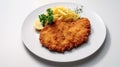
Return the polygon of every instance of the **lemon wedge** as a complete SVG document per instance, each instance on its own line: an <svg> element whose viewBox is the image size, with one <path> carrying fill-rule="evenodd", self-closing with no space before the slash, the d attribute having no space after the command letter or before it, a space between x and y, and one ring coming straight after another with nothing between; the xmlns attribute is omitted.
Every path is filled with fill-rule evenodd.
<svg viewBox="0 0 120 67"><path fill-rule="evenodd" d="M40 30L44 28L43 27L40 21L38 19L36 20L35 21L33 25L34 26L36 30Z"/></svg>

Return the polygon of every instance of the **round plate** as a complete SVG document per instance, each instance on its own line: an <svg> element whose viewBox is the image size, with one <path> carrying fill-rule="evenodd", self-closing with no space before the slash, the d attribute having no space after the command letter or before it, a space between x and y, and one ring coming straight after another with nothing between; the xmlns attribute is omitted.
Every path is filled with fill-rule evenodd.
<svg viewBox="0 0 120 67"><path fill-rule="evenodd" d="M97 51L102 45L105 39L106 35L106 29L104 23L100 17L94 12L90 10L86 7L83 4L83 13L80 15L83 17L85 17L89 19L91 24L91 33L89 37L88 42L83 44L84 45L77 47L79 48L75 48L70 51L65 51L67 52L63 53L52 52L45 48L41 46L41 44L39 40L39 34L41 33L36 32L36 31L33 26L34 21L39 17L37 16L45 12L47 8L49 8L53 6L56 6L63 5L71 9L74 9L77 5L79 8L78 4L72 3L68 3L60 2L62 3L58 2L60 3L55 3L44 5L46 6L39 7L39 8L35 10L27 16L23 24L22 29L22 39L26 47L33 53L38 56L47 60L58 62L70 62L80 60L85 58L91 55Z"/></svg>

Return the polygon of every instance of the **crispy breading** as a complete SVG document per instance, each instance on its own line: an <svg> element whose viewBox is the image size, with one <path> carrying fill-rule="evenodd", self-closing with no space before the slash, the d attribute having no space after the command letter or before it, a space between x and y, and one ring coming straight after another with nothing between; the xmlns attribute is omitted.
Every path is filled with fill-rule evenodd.
<svg viewBox="0 0 120 67"><path fill-rule="evenodd" d="M39 36L40 41L44 47L45 47L52 51L63 52L69 50L73 49L72 48L80 46L80 45L88 40L88 37L90 33L90 21L86 18L80 18L82 19L77 19L79 20L69 22L61 21L54 22L54 24L45 26L41 31L40 34L40 38Z"/></svg>

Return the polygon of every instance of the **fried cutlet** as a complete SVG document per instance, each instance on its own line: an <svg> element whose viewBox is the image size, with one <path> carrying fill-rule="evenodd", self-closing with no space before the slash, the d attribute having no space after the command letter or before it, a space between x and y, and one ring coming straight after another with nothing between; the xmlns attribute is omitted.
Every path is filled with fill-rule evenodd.
<svg viewBox="0 0 120 67"><path fill-rule="evenodd" d="M63 52L69 50L73 49L72 48L80 46L82 44L88 40L88 37L90 33L90 21L86 18L82 18L78 19L79 20L69 22L61 21L54 22L54 24L45 26L41 31L40 34L40 38L39 36L40 41L44 47L48 48L49 50L59 52Z"/></svg>

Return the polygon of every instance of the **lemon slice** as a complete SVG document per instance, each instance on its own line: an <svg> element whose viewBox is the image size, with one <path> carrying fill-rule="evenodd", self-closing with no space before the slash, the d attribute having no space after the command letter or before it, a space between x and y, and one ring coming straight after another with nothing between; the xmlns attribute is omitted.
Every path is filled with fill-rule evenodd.
<svg viewBox="0 0 120 67"><path fill-rule="evenodd" d="M34 24L32 25L34 26L36 30L40 30L44 28L39 20L35 20Z"/></svg>

